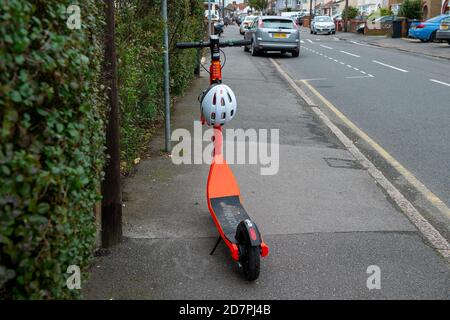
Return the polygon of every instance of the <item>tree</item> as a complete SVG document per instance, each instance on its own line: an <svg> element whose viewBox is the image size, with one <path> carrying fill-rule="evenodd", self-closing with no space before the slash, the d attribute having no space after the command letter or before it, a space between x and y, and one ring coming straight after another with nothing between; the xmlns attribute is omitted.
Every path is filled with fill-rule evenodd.
<svg viewBox="0 0 450 320"><path fill-rule="evenodd" d="M248 2L250 7L254 8L259 11L262 12L266 10L268 5L269 0L249 0Z"/></svg>
<svg viewBox="0 0 450 320"><path fill-rule="evenodd" d="M346 17L348 21L349 20L355 18L358 14L358 9L354 7L350 6L348 6L348 10L344 9L342 13L342 16L343 18Z"/></svg>
<svg viewBox="0 0 450 320"><path fill-rule="evenodd" d="M422 11L422 0L405 0L403 3L399 12L399 15L405 17L409 19L422 19L423 12Z"/></svg>

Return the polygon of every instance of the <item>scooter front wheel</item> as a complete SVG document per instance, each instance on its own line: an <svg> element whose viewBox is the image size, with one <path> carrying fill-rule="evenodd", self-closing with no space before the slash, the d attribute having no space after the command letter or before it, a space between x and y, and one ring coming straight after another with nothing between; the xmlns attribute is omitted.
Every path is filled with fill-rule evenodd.
<svg viewBox="0 0 450 320"><path fill-rule="evenodd" d="M243 271L245 277L248 281L252 281L256 280L259 276L260 270L260 248L255 246L245 246L245 253L241 257L241 263Z"/></svg>

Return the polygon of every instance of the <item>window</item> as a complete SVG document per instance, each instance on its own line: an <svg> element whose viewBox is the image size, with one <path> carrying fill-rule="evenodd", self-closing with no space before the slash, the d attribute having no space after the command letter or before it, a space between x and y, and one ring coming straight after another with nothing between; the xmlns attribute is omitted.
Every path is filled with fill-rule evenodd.
<svg viewBox="0 0 450 320"><path fill-rule="evenodd" d="M294 27L294 25L292 21L291 20L277 19L266 19L262 21L264 22L263 23L262 27L265 28L284 29L293 29Z"/></svg>

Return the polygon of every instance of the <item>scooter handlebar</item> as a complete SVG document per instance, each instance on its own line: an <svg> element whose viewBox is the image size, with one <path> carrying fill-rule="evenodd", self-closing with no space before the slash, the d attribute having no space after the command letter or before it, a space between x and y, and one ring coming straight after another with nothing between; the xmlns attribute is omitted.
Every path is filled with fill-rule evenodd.
<svg viewBox="0 0 450 320"><path fill-rule="evenodd" d="M196 48L209 47L210 45L210 41L200 41L198 42L180 42L176 43L176 47L180 49ZM248 40L229 40L227 41L219 42L219 47L224 47L241 46L250 45L252 41Z"/></svg>
<svg viewBox="0 0 450 320"><path fill-rule="evenodd" d="M201 41L199 42L180 42L176 43L176 47L180 49L195 48L207 47L210 46L210 42L209 41L205 42Z"/></svg>
<svg viewBox="0 0 450 320"><path fill-rule="evenodd" d="M219 45L220 47L237 46L241 46L250 45L251 43L251 41L249 40L227 40L229 41L222 42L221 41Z"/></svg>

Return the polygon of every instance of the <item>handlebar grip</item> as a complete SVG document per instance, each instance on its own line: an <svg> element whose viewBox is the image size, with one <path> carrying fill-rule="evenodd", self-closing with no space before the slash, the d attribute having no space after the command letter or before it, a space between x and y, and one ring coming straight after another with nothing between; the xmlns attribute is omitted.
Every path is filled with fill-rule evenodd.
<svg viewBox="0 0 450 320"><path fill-rule="evenodd" d="M240 46L251 45L251 40L228 40L230 41L222 42L221 41L220 46L226 47L227 46Z"/></svg>

